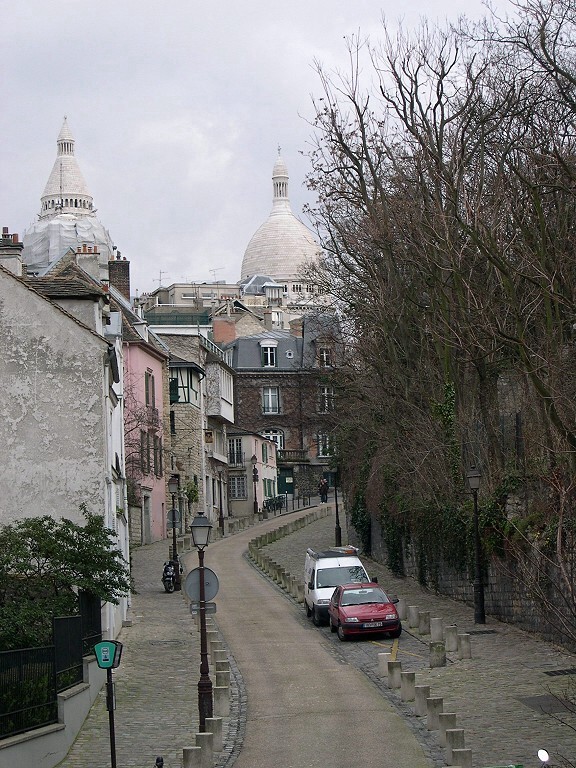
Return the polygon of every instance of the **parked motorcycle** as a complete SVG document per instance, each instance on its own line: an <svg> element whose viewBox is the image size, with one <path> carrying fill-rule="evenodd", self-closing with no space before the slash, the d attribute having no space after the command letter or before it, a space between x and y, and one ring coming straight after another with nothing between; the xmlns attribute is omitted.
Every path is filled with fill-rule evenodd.
<svg viewBox="0 0 576 768"><path fill-rule="evenodd" d="M175 588L176 572L174 563L172 561L168 561L164 563L163 570L162 581L164 588L167 593L172 593Z"/></svg>

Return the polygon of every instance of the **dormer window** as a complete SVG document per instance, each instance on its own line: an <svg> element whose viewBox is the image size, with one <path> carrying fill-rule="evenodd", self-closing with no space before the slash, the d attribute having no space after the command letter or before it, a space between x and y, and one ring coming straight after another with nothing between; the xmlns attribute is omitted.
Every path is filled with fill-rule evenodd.
<svg viewBox="0 0 576 768"><path fill-rule="evenodd" d="M261 353L261 363L264 368L273 368L277 367L277 344L276 340L267 339L260 341Z"/></svg>

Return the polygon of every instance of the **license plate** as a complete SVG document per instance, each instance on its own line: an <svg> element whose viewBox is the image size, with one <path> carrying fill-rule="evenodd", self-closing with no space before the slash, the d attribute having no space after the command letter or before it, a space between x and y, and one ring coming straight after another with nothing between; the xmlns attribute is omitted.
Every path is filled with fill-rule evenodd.
<svg viewBox="0 0 576 768"><path fill-rule="evenodd" d="M383 626L383 622L367 622L369 623L364 623L364 628L376 628L381 627Z"/></svg>

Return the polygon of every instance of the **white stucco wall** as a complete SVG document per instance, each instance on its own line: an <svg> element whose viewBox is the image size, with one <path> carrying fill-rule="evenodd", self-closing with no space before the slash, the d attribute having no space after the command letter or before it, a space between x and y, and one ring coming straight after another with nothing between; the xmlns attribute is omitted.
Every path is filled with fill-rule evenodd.
<svg viewBox="0 0 576 768"><path fill-rule="evenodd" d="M57 518L64 516L81 523L79 505L83 502L94 512L105 514L105 477L110 472L107 462L105 398L107 391L105 372L107 342L89 331L7 272L0 270L0 467L0 524L19 518L49 514Z"/></svg>

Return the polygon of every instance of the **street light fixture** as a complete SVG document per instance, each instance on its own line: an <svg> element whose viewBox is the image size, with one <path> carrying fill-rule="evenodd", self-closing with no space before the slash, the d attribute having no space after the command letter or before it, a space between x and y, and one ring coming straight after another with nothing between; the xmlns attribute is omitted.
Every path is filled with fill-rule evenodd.
<svg viewBox="0 0 576 768"><path fill-rule="evenodd" d="M257 485L259 478L257 466L257 458L254 453L251 460L253 467L252 471L253 487L253 511L255 519L258 517L258 508L257 489Z"/></svg>
<svg viewBox="0 0 576 768"><path fill-rule="evenodd" d="M478 491L480 484L481 472L473 465L468 472L467 477L470 489L473 495L474 507L474 534L475 556L474 600L474 620L475 624L485 624L484 586L482 576L481 564L482 560L482 552L479 525L478 496Z"/></svg>
<svg viewBox="0 0 576 768"><path fill-rule="evenodd" d="M174 564L175 575L174 584L175 591L181 590L180 567L177 550L177 538L176 525L180 515L179 510L176 506L176 498L179 491L179 477L173 474L168 481L168 489L171 496L172 507L169 513L172 530L172 560Z"/></svg>
<svg viewBox="0 0 576 768"><path fill-rule="evenodd" d="M193 543L198 550L199 568L199 597L200 637L201 644L200 653L201 660L200 667L200 678L198 684L198 695L199 729L200 733L206 732L206 719L213 716L212 682L209 676L209 670L207 644L204 556L204 551L209 542L212 526L204 514L200 514L194 518L190 526Z"/></svg>

